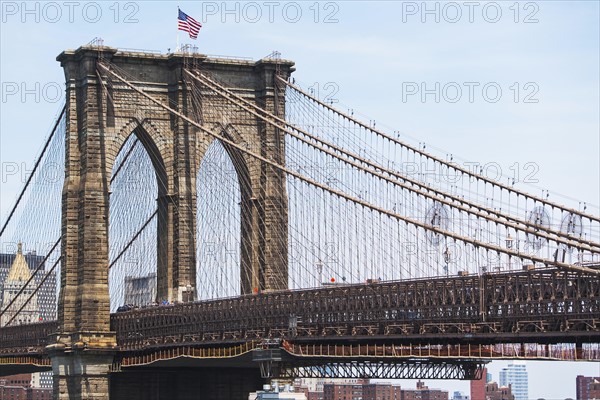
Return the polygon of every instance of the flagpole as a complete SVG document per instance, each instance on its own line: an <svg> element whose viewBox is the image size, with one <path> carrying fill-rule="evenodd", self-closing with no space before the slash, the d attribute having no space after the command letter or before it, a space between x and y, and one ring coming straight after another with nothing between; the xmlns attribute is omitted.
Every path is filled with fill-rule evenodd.
<svg viewBox="0 0 600 400"><path fill-rule="evenodd" d="M176 39L176 45L175 52L178 52L179 50L179 14L180 10L178 6L178 23Z"/></svg>

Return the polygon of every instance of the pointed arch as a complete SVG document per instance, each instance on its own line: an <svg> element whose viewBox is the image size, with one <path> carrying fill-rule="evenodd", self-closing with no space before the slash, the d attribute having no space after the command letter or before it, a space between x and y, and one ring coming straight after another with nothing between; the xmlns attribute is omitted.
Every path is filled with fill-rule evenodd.
<svg viewBox="0 0 600 400"><path fill-rule="evenodd" d="M242 187L249 187L247 169L234 152L219 140L212 140L204 152L197 171L196 186L197 211L196 218L197 263L196 282L199 299L239 295L241 291L240 277L241 271L242 231L241 227L242 211ZM241 175L239 171L241 164Z"/></svg>
<svg viewBox="0 0 600 400"><path fill-rule="evenodd" d="M111 145L106 153L107 163L106 161L107 175L112 180L116 160L118 155L127 141L134 135L144 148L149 156L153 166L159 186L159 193L167 193L170 185L165 165L171 159L168 149L164 146L160 146L156 143L162 143L163 136L158 129L153 126L152 122L145 120L140 122L133 117L128 123L124 125L118 133L114 136Z"/></svg>
<svg viewBox="0 0 600 400"><path fill-rule="evenodd" d="M109 206L109 263L112 267L109 273L109 288L111 309L112 313L122 304L144 305L155 301L157 296L157 277L166 242L166 213L159 200L167 196L168 182L164 160L152 136L145 127L136 122L128 124L114 140L108 163L111 169L108 175L110 191ZM136 239L129 245L132 238Z"/></svg>
<svg viewBox="0 0 600 400"><path fill-rule="evenodd" d="M242 192L252 193L255 182L253 182L253 177L249 170L254 163L248 156L238 149L216 139L211 139L206 146L198 148L196 160L197 164L195 170L198 171L205 157L207 151L215 142L219 142L223 146L229 157L237 174L238 182ZM244 143L241 133L231 125L224 126L220 123L213 126L213 130L218 131L227 139L235 143Z"/></svg>

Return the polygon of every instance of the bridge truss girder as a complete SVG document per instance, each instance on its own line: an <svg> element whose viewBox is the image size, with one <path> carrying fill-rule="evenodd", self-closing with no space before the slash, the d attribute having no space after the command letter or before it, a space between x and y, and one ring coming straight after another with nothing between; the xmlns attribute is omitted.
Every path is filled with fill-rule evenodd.
<svg viewBox="0 0 600 400"><path fill-rule="evenodd" d="M483 372L483 366L488 362L480 360L445 360L422 358L387 360L366 359L289 357L279 349L254 350L253 360L259 363L261 375L264 379L273 378L291 379L300 378L347 378L380 379L453 379L466 380L481 379Z"/></svg>
<svg viewBox="0 0 600 400"><path fill-rule="evenodd" d="M462 359L444 360L429 358L403 358L382 360L372 359L346 358L292 357L280 349L271 348L254 350L253 361L259 363L262 377L266 379L273 378L289 379L302 378L342 378L387 379L439 379L468 380L481 379L483 372L483 368L487 361L470 359Z"/></svg>
<svg viewBox="0 0 600 400"><path fill-rule="evenodd" d="M466 380L481 379L484 362L474 361L460 361L444 362L424 359L422 360L405 360L396 362L356 361L338 361L334 360L319 362L308 366L283 363L280 367L279 378L360 378L383 379L441 379Z"/></svg>

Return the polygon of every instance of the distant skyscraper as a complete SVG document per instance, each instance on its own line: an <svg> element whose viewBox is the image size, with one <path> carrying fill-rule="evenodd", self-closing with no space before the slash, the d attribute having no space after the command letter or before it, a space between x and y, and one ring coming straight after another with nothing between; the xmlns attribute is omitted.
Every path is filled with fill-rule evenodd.
<svg viewBox="0 0 600 400"><path fill-rule="evenodd" d="M38 322L40 318L37 299L37 295L34 291L35 285L29 285L17 296L25 284L31 278L31 273L27 262L22 252L22 244L19 242L17 253L4 281L2 290L3 294L2 303L2 310L6 310L0 319L0 326L23 324Z"/></svg>
<svg viewBox="0 0 600 400"><path fill-rule="evenodd" d="M18 285L18 277L16 282L10 285L7 281L9 273L18 259L20 260L18 264L22 266L27 265L29 273L26 273L23 268L18 267L19 273L15 271L12 276L21 275L22 280L26 275L29 276L42 264L41 269L34 277L33 282L25 292L28 292L27 297L31 294L31 291L39 286L39 288L36 294L38 320L46 321L56 319L57 302L57 284L55 272L48 273L43 263L45 257L31 252L24 254L22 246L17 248L17 253L21 252L21 255L13 253L0 253L0 294L1 304L10 304L11 296L9 287L22 286L24 282ZM0 326L5 325L0 322Z"/></svg>
<svg viewBox="0 0 600 400"><path fill-rule="evenodd" d="M124 304L139 306L143 306L151 304L156 301L156 273L150 273L149 275L140 277L126 276L124 279L125 295Z"/></svg>
<svg viewBox="0 0 600 400"><path fill-rule="evenodd" d="M34 323L42 321L56 319L56 274L46 272L43 264L32 281L17 298L17 295L34 272L46 258L33 253L23 254L22 244L18 243L16 254L0 254L0 291L2 310L7 310L0 319L0 326L5 326L12 320L11 325ZM53 381L52 372L43 372L29 375L28 385L35 389L42 388L52 388Z"/></svg>
<svg viewBox="0 0 600 400"><path fill-rule="evenodd" d="M500 386L507 386L511 385L512 389L512 393L515 397L515 400L528 400L528 375L525 362L515 361L500 371L499 378Z"/></svg>

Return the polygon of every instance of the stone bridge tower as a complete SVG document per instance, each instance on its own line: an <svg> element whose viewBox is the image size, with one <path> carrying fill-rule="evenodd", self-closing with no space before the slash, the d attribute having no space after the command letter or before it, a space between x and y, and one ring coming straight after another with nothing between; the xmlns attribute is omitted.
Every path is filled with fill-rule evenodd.
<svg viewBox="0 0 600 400"><path fill-rule="evenodd" d="M108 372L118 345L110 326L110 311L108 281L108 227L110 180L116 157L129 136L135 134L150 156L158 180L157 295L159 299L179 300L195 298L196 266L196 176L204 153L212 142L211 137L160 107L142 99L124 84L118 84L97 64L101 61L150 91L155 98L185 114L193 107L201 109L207 105L193 103L190 93L184 82L185 65L194 65L269 112L284 115L283 92L275 86L275 73L286 79L293 70L293 62L269 59L257 61L211 58L198 54L155 54L119 51L110 47L88 46L62 52L57 58L64 70L66 81L66 159L62 206L62 269L59 305L59 330L54 344L49 346L55 379L55 398L84 399L108 399ZM253 290L271 290L287 288L287 196L284 176L230 146L225 146L236 168L241 190L241 293L249 293ZM211 120L209 112L205 112L204 126L236 142L245 144L269 159L284 160L284 138L279 132L255 119L235 120ZM215 98L210 104L220 103L222 107L235 107ZM193 294L185 293L191 286Z"/></svg>

